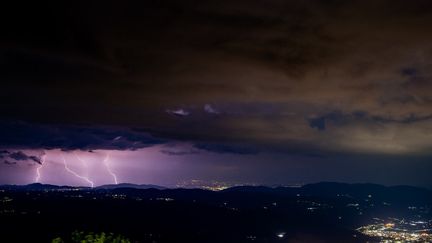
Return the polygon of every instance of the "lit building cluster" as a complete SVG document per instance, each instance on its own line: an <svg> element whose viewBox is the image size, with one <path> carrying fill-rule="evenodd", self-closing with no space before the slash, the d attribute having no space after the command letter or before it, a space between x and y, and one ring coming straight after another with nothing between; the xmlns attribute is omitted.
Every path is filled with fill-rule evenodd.
<svg viewBox="0 0 432 243"><path fill-rule="evenodd" d="M12 198L8 197L2 197L4 198L0 199L0 202L5 203L11 202L14 200Z"/></svg>
<svg viewBox="0 0 432 243"><path fill-rule="evenodd" d="M421 221L401 220L393 218L390 222L385 222L381 220L376 220L379 222L358 228L357 230L362 233L369 236L373 237L377 237L382 240L379 242L384 242L388 243L393 242L432 242L432 221Z"/></svg>
<svg viewBox="0 0 432 243"><path fill-rule="evenodd" d="M176 187L181 188L198 188L208 190L216 191L220 191L231 187L238 186L244 186L244 184L238 184L226 182L216 181L210 181L198 180L194 179L194 180L187 181L183 181L176 184Z"/></svg>

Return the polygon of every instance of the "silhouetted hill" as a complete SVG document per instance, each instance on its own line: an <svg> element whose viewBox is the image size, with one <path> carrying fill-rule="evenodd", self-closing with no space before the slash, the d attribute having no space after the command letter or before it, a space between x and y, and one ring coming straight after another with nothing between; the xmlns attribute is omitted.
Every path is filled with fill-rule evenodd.
<svg viewBox="0 0 432 243"><path fill-rule="evenodd" d="M312 197L324 197L328 198L343 197L354 199L365 199L377 201L406 203L412 201L418 202L419 203L432 202L432 191L424 188L409 186L391 186L389 187L381 185L368 183L362 183L354 184L331 182L322 182L320 183L308 184L301 187L281 187L273 188L262 186L242 186L229 188L221 192L226 193L263 193L281 196L296 196L298 195Z"/></svg>
<svg viewBox="0 0 432 243"><path fill-rule="evenodd" d="M224 192L274 192L274 189L269 187L263 186L237 186L235 187L228 188L224 190L222 191Z"/></svg>
<svg viewBox="0 0 432 243"><path fill-rule="evenodd" d="M111 184L95 187L95 189L104 189L108 190L122 188L127 188L144 189L155 189L162 190L167 188L161 186L148 184L139 184L125 183L121 183L119 184Z"/></svg>
<svg viewBox="0 0 432 243"><path fill-rule="evenodd" d="M31 191L46 190L61 190L65 189L82 188L86 188L84 187L62 186L37 183L31 183L33 184L23 185L2 185L1 184L0 189L7 190L27 190Z"/></svg>
<svg viewBox="0 0 432 243"><path fill-rule="evenodd" d="M306 195L324 197L344 196L359 199L364 199L369 198L377 201L400 202L406 202L413 201L421 203L426 202L432 202L432 191L424 188L409 186L392 186L388 187L382 185L366 183L352 184L328 182L319 183L306 185L300 188L300 192Z"/></svg>
<svg viewBox="0 0 432 243"><path fill-rule="evenodd" d="M246 197L256 196L262 198L264 193L267 198L306 196L307 197L330 198L336 198L340 197L349 198L353 200L368 200L381 202L405 204L410 202L425 203L432 202L432 191L424 188L409 186L385 186L376 184L364 183L353 184L330 182L320 182L322 183L309 184L299 187L280 187L274 188L263 186L239 186L230 188L217 192L200 189L174 189L166 188L161 186L144 184L140 185L127 183L99 186L95 188L83 187L61 186L45 184L35 183L27 185L1 185L0 189L7 190L26 190L30 191L47 190L68 190L72 189L89 190L105 190L114 191L117 193L129 194L152 197L172 197L180 199L195 198L209 200L224 198L237 198L240 202Z"/></svg>

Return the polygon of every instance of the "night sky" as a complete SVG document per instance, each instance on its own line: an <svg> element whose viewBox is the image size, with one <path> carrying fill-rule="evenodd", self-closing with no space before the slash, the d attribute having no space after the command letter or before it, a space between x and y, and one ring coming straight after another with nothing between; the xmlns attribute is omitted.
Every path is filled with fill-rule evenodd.
<svg viewBox="0 0 432 243"><path fill-rule="evenodd" d="M325 181L378 183L388 185L408 184L432 188L432 2L428 0L350 0L287 1L283 0L247 0L171 1L167 0L123 1L82 1L24 2L0 8L0 184L25 184L34 182L88 186L126 182L172 186L197 180L205 182L217 181L236 184L290 185Z"/></svg>

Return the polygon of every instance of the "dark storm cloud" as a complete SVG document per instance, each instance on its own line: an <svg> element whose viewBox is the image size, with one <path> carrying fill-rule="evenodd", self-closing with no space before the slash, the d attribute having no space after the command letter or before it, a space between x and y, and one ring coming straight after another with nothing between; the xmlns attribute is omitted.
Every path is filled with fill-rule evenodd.
<svg viewBox="0 0 432 243"><path fill-rule="evenodd" d="M107 148L130 149L157 143L137 131L147 131L167 139L191 140L198 147L212 151L225 152L243 151L242 146L273 148L279 151L306 151L310 149L349 152L398 153L423 153L431 147L432 85L432 34L429 30L432 23L432 3L426 0L330 1L303 1L261 0L217 1L104 1L44 4L37 2L24 6L3 8L2 34L0 39L1 117L9 120L20 119L30 122L25 126L1 125L1 145L39 147L60 147L66 149L86 149ZM102 129L104 126L137 128L133 130ZM33 122L54 124L28 128ZM83 124L97 124L95 128L78 128ZM239 144L240 149L233 149L227 144ZM111 141L119 135L122 139Z"/></svg>
<svg viewBox="0 0 432 243"><path fill-rule="evenodd" d="M10 165L14 165L18 163L16 162L11 162L7 160L2 161L4 162L4 164Z"/></svg>
<svg viewBox="0 0 432 243"><path fill-rule="evenodd" d="M326 128L326 123L327 123L331 122L333 125L336 124L340 125L347 122L355 120L374 119L382 121L385 119L378 117L372 118L368 116L367 112L361 111L357 111L349 114L345 114L340 111L333 111L328 113L327 113L317 117L310 118L308 119L310 127L318 129L320 131L324 131Z"/></svg>
<svg viewBox="0 0 432 243"><path fill-rule="evenodd" d="M224 154L224 153L241 154L245 155L246 154L258 154L259 152L257 149L251 146L226 144L214 143L198 143L194 145L198 149L210 151L212 152Z"/></svg>
<svg viewBox="0 0 432 243"><path fill-rule="evenodd" d="M186 150L180 151L174 150L162 149L164 150L160 150L160 152L167 155L176 156L188 155L195 154L199 154L199 152L198 151L190 150Z"/></svg>
<svg viewBox="0 0 432 243"><path fill-rule="evenodd" d="M0 159L3 160L4 164L11 165L17 164L17 162L22 161L26 161L33 162L38 164L42 164L42 160L41 156L34 155L30 155L25 153L21 151L12 151L2 150L4 151L0 151ZM12 160L14 161L9 161Z"/></svg>
<svg viewBox="0 0 432 243"><path fill-rule="evenodd" d="M22 152L20 151L16 152L11 153L9 157L10 157L16 160L27 160L28 158L29 157Z"/></svg>
<svg viewBox="0 0 432 243"><path fill-rule="evenodd" d="M145 133L134 132L124 128L69 125L52 125L32 124L24 122L9 122L0 122L0 133L2 136L0 139L0 147L9 148L51 149L59 148L65 150L71 150L78 149L82 150L105 149L132 150L145 147L152 146L156 144L164 143L164 140L155 138ZM40 164L40 159L33 156L28 156L19 150L18 152L11 152L7 155L16 160L32 160Z"/></svg>
<svg viewBox="0 0 432 243"><path fill-rule="evenodd" d="M42 164L41 160L42 159L38 157L33 155L28 155L22 152L23 151L18 151L16 152L12 152L9 154L9 158L11 158L17 161L31 161L35 162L39 164Z"/></svg>

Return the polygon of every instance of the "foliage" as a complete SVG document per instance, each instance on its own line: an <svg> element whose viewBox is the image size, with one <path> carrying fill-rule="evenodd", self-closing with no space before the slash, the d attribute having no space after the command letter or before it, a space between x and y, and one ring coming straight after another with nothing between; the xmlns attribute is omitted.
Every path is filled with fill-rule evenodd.
<svg viewBox="0 0 432 243"><path fill-rule="evenodd" d="M64 241L59 237L58 237L54 239L50 242L53 243L64 243Z"/></svg>
<svg viewBox="0 0 432 243"><path fill-rule="evenodd" d="M130 243L132 242L128 239L120 235L115 235L112 233L107 233L103 232L99 233L89 232L78 231L74 231L71 236L70 240L63 240L63 239L59 237L52 240L51 243L63 243L67 242L78 243Z"/></svg>

